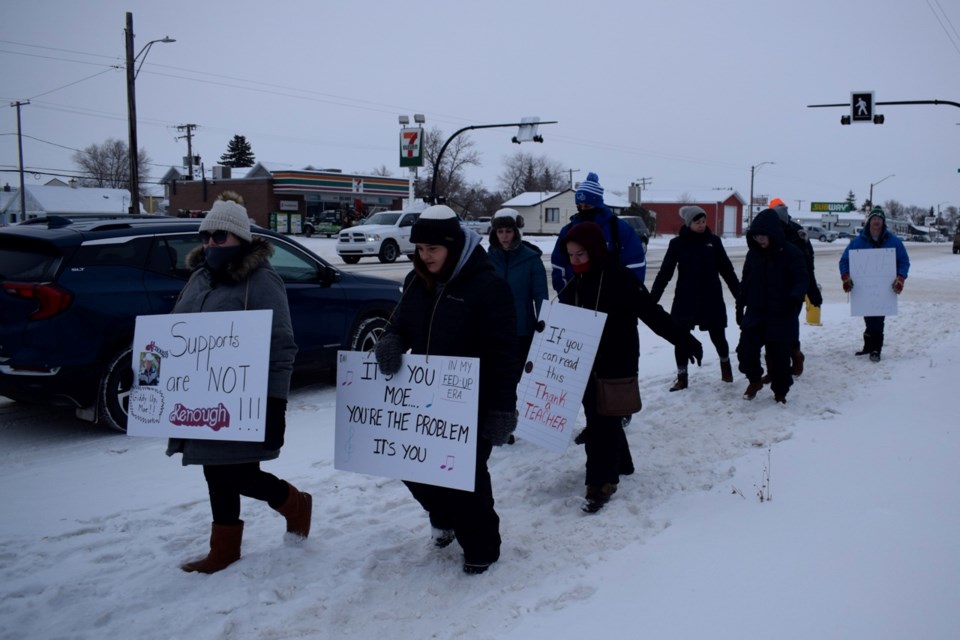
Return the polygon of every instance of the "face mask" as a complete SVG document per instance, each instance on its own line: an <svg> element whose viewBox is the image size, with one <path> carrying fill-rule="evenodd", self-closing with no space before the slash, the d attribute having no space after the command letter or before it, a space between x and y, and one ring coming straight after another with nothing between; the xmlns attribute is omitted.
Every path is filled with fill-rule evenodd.
<svg viewBox="0 0 960 640"><path fill-rule="evenodd" d="M589 261L584 263L571 265L573 272L577 274L581 274L587 272L590 268L591 264Z"/></svg>
<svg viewBox="0 0 960 640"><path fill-rule="evenodd" d="M212 270L218 271L228 264L228 263L239 251L242 247L241 245L227 246L229 247L209 245L204 248L206 265Z"/></svg>

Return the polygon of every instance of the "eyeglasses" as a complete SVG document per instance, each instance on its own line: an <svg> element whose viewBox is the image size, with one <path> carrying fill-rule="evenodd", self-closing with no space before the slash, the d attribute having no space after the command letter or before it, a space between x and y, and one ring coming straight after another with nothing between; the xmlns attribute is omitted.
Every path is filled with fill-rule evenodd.
<svg viewBox="0 0 960 640"><path fill-rule="evenodd" d="M199 237L202 244L207 244L212 240L215 245L220 245L227 241L228 237L228 232L224 230L218 230L213 232L205 231L199 231Z"/></svg>

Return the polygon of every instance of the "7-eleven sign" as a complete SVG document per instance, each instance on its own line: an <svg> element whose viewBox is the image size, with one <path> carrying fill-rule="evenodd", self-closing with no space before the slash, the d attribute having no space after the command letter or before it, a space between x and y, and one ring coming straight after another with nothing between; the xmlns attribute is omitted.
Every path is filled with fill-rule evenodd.
<svg viewBox="0 0 960 640"><path fill-rule="evenodd" d="M422 143L423 137L423 132L422 128L401 128L400 147L400 167L423 167Z"/></svg>

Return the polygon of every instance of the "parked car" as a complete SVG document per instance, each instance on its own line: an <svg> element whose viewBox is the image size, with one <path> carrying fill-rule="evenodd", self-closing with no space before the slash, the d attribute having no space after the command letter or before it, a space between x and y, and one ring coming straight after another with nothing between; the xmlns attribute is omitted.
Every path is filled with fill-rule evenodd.
<svg viewBox="0 0 960 640"><path fill-rule="evenodd" d="M132 380L131 346L137 315L168 314L190 274L185 262L187 254L198 245L200 219L136 216L125 219L87 220L52 217L39 224L7 226L0 231L0 395L19 401L75 406L78 416L125 432L128 395ZM255 226L254 235L268 238L276 249L270 261L286 285L295 337L299 348L294 372L333 368L338 349L371 350L401 294L394 281L342 272L288 237Z"/></svg>
<svg viewBox="0 0 960 640"><path fill-rule="evenodd" d="M491 230L491 222L492 218L487 216L474 219L462 221L461 223L464 228L468 228L473 230L482 236L488 236Z"/></svg>
<svg viewBox="0 0 960 640"><path fill-rule="evenodd" d="M365 224L344 229L339 234L335 252L348 264L356 264L362 257L377 257L381 263L393 263L401 254L412 258L415 248L409 239L412 227L421 212L383 211L369 217Z"/></svg>
<svg viewBox="0 0 960 640"><path fill-rule="evenodd" d="M640 238L645 248L646 248L649 242L650 234L648 229L642 217L638 216L618 216L624 221L632 227Z"/></svg>
<svg viewBox="0 0 960 640"><path fill-rule="evenodd" d="M806 229L808 237L812 239L817 239L822 242L832 242L837 239L838 235L836 231L826 229L817 225L806 225L804 228Z"/></svg>
<svg viewBox="0 0 960 640"><path fill-rule="evenodd" d="M960 253L960 230L958 230L955 235L953 241L953 254L957 254Z"/></svg>

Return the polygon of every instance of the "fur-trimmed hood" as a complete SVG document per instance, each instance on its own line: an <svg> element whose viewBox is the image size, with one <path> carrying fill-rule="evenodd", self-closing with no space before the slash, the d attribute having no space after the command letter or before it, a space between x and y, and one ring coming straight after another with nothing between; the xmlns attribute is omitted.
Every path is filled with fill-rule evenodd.
<svg viewBox="0 0 960 640"><path fill-rule="evenodd" d="M228 263L223 273L228 280L235 282L240 282L248 278L251 273L269 263L269 258L273 255L274 247L267 239L255 236L252 241L246 244L237 256ZM191 271L201 268L206 268L204 248L202 245L191 250L186 259L186 265Z"/></svg>

